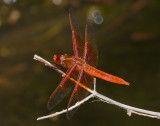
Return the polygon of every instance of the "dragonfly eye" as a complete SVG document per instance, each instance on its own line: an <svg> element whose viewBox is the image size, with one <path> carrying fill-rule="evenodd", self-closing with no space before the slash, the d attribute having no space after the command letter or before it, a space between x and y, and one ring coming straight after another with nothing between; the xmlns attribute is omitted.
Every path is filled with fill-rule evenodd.
<svg viewBox="0 0 160 126"><path fill-rule="evenodd" d="M58 64L61 64L61 59L60 61L61 54L56 54L58 55L54 55L53 58L54 62Z"/></svg>
<svg viewBox="0 0 160 126"><path fill-rule="evenodd" d="M56 62L57 56L55 54L53 57L54 62Z"/></svg>

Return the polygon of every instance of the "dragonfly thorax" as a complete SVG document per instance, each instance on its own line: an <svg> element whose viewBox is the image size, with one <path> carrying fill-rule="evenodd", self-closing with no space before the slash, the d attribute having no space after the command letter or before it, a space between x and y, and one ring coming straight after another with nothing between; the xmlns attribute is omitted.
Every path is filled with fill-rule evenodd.
<svg viewBox="0 0 160 126"><path fill-rule="evenodd" d="M76 68L77 70L82 69L82 68L85 64L85 60L84 62L81 58L73 56L71 56L66 54L62 54L58 53L58 54L53 56L53 59L56 64L61 65L64 67L69 68L70 68L74 65L76 64L78 66Z"/></svg>
<svg viewBox="0 0 160 126"><path fill-rule="evenodd" d="M61 65L64 67L69 68L73 65L74 57L75 56L71 56L66 54L57 53L59 54L53 56L53 59L56 64Z"/></svg>

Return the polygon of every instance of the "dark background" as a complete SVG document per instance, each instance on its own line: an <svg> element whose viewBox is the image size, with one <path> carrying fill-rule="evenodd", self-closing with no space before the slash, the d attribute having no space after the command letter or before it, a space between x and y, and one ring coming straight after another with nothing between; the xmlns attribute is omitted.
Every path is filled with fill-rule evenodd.
<svg viewBox="0 0 160 126"><path fill-rule="evenodd" d="M113 74L126 80L132 84L129 86L117 85L97 78L97 90L102 94L120 102L133 106L155 111L160 111L160 30L160 0L120 0L34 0L1 0L0 3L0 126L31 126L35 125L40 126L66 125L71 126L90 126L88 125L97 126L133 126L137 125L144 126L156 126L160 125L160 120L134 115L129 117L124 110L115 106L100 102L88 102L82 105L71 120L67 120L65 114L61 115L57 117L40 121L36 121L37 117L49 114L66 108L70 95L59 105L52 111L48 111L46 105L49 97L60 82L62 78L60 74L38 62L33 60L33 55L38 54L53 63L52 56L60 51L62 53L73 54L72 47L72 42L70 26L68 16L68 11L69 7L73 7L77 19L84 34L85 25L87 18L93 11L98 10L103 21L101 25L94 24L96 42L99 53L99 63L97 68L106 72ZM63 67L62 69L66 71Z"/></svg>

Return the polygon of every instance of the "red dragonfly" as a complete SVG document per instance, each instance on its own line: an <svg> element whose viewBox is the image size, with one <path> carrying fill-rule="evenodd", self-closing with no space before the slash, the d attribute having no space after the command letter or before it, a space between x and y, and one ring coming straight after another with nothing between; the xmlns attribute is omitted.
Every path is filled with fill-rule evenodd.
<svg viewBox="0 0 160 126"><path fill-rule="evenodd" d="M71 106L75 104L85 98L89 93L85 89L81 87L77 84L75 86L74 82L69 79L70 78L77 80L77 82L81 83L87 87L91 89L93 86L93 81L94 77L97 77L105 80L108 81L119 84L129 85L129 83L122 79L113 75L106 73L95 68L97 66L98 56L98 52L92 38L92 33L88 24L86 24L85 33L85 42L82 41L82 38L79 33L79 29L78 26L75 21L75 18L72 11L70 11L69 14L69 19L71 27L72 32L72 36L73 46L74 56L69 55L65 54L58 54L53 56L53 59L55 63L64 67L68 68L68 69L65 75L59 85L51 95L47 106L49 110L50 110L62 101L62 100L71 90L74 87L71 97L69 101L67 109ZM74 114L78 107L73 110L67 112L67 118L70 119Z"/></svg>

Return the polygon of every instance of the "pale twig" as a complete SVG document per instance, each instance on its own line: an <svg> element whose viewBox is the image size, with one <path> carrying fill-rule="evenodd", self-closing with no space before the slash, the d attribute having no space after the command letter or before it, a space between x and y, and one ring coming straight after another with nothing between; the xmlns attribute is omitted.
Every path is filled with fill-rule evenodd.
<svg viewBox="0 0 160 126"><path fill-rule="evenodd" d="M61 74L62 74L63 77L65 74L63 71L56 67L56 65L52 64L46 60L35 54L33 59L36 60L37 60L44 63L45 65L50 67L55 70Z"/></svg>
<svg viewBox="0 0 160 126"><path fill-rule="evenodd" d="M158 112L151 111L138 108L127 105L121 103L111 99L101 94L96 91L96 79L94 79L94 90L92 90L88 88L82 84L77 82L77 81L72 78L69 78L73 81L85 89L92 94L90 95L84 99L78 102L73 106L72 105L69 109L69 111L84 103L86 101L93 97L95 97L99 99L104 102L115 105L126 110L128 115L131 116L132 113L139 115L144 116L160 119L160 113ZM37 55L34 55L34 59L44 63L45 65L50 67L58 72L64 76L65 74L63 71L56 67L56 65L52 64L44 59ZM53 114L41 117L40 117L36 120L40 120L53 117L61 114L67 112L66 108L65 110L63 110L59 112L53 113Z"/></svg>
<svg viewBox="0 0 160 126"><path fill-rule="evenodd" d="M59 115L67 112L67 109L63 110L59 112L56 112L52 114L45 116L43 116L36 119L38 120L42 120L48 118L55 117L53 116L58 116ZM83 103L87 101L94 96L92 95L94 94L92 94L88 96L79 102L75 104L75 105L70 107L68 110L69 111L79 106Z"/></svg>

